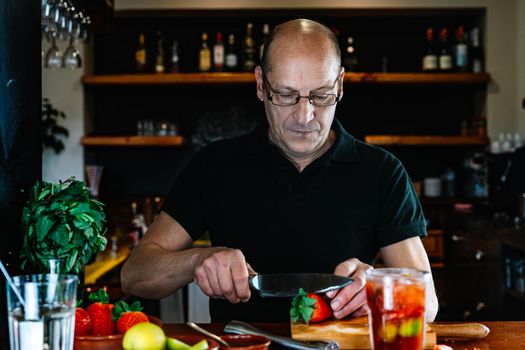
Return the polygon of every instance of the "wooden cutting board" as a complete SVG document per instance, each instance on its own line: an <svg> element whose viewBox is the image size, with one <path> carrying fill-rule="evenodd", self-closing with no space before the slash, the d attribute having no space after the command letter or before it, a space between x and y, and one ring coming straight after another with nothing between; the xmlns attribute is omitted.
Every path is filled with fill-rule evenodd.
<svg viewBox="0 0 525 350"><path fill-rule="evenodd" d="M371 349L369 333L368 317L363 317L345 320L333 320L315 324L297 324L291 323L291 332L292 338L300 340L332 340L338 342L341 349ZM425 338L425 349L433 349L437 338L436 333L428 326Z"/></svg>

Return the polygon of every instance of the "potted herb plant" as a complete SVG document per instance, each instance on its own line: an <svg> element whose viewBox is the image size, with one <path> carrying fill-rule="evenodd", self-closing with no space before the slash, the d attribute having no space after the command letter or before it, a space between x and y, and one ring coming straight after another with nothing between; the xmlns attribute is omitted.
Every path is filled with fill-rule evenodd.
<svg viewBox="0 0 525 350"><path fill-rule="evenodd" d="M49 271L51 262L62 261L63 265L60 272L80 274L85 264L90 260L92 256L105 248L107 240L104 236L105 230L105 215L102 203L90 197L88 188L84 182L72 177L64 181L57 183L37 182L31 190L27 204L23 209L22 218L22 223L24 231L23 244L21 252L22 268L29 264L43 271Z"/></svg>

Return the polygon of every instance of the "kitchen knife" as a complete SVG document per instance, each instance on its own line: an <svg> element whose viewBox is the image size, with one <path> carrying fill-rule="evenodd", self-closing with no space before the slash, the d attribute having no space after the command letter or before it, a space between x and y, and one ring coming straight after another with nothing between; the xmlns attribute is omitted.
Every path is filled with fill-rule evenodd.
<svg viewBox="0 0 525 350"><path fill-rule="evenodd" d="M286 347L298 350L339 350L339 346L337 342L333 341L305 341L297 340L269 333L243 322L234 320L225 325L224 331L225 333L244 334L253 334L267 337L272 341Z"/></svg>
<svg viewBox="0 0 525 350"><path fill-rule="evenodd" d="M287 273L285 274L259 274L249 277L249 283L251 288L257 291L261 297L292 297L298 294L300 288L309 293L323 293L341 288L353 282L351 278L332 274L316 273Z"/></svg>

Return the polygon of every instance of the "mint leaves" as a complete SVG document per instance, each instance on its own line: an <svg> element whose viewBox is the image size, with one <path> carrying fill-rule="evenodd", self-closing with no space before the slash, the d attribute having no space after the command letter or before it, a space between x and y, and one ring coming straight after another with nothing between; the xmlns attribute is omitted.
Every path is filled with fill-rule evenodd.
<svg viewBox="0 0 525 350"><path fill-rule="evenodd" d="M76 180L72 177L56 184L44 182L37 182L31 190L29 199L22 213L22 224L24 231L23 246L21 251L22 269L27 263L47 269L49 259L66 259L66 271L73 271L79 273L92 256L105 248L107 240L104 236L105 230L105 214L103 210L103 203L89 197L89 190L84 182Z"/></svg>

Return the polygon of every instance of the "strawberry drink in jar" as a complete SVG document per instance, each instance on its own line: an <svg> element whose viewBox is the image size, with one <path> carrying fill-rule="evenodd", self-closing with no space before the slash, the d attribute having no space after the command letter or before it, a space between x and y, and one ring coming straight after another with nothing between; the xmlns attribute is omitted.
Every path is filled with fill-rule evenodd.
<svg viewBox="0 0 525 350"><path fill-rule="evenodd" d="M412 269L396 268L379 268L367 271L366 282L367 303L369 307L369 317L370 333L372 349L377 350L420 350L424 348L425 318L425 294L427 281L430 277L429 273Z"/></svg>

